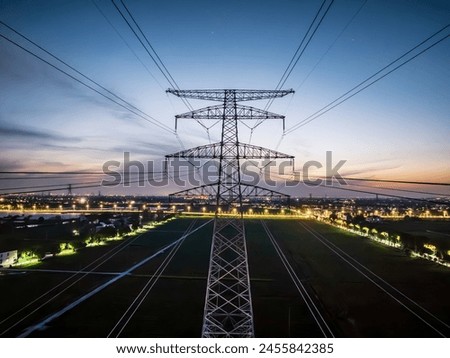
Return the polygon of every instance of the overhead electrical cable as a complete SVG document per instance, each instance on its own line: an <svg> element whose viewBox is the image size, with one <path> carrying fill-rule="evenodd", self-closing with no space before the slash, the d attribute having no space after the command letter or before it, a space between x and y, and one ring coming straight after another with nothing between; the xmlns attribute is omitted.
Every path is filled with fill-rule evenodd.
<svg viewBox="0 0 450 358"><path fill-rule="evenodd" d="M278 85L277 87L278 89L283 87L290 76L292 72L302 56L312 39L322 23L324 19L331 7L334 1L335 0L332 0L328 5L328 6L320 19L318 23L315 27L313 31L302 50L291 67L288 72L282 80ZM273 104L273 99L272 102Z"/></svg>
<svg viewBox="0 0 450 358"><path fill-rule="evenodd" d="M104 18L114 31L121 39L134 56L141 64L145 69L148 74L153 78L158 85L163 91L165 90L158 80L152 73L149 69L125 39L120 33L114 25L109 19L104 12L100 7L95 1L96 0L91 0L94 5L96 8Z"/></svg>
<svg viewBox="0 0 450 358"><path fill-rule="evenodd" d="M333 4L334 0L331 0L318 22L319 23L315 24L326 3L329 0L324 0L322 3L313 20L309 26L299 45L296 50L289 63L282 75L275 89L277 90L282 88L296 66L315 34L319 28L328 12ZM275 99L271 98L265 106L264 110L268 110Z"/></svg>
<svg viewBox="0 0 450 358"><path fill-rule="evenodd" d="M38 59L60 72L77 82L116 104L148 122L149 122L168 132L173 134L175 133L172 129L156 119L142 111L130 103L82 73L59 58L43 48L39 45L1 21L0 24L1 24L9 29L50 56L76 73L89 81L96 86L108 93L109 95L103 93L98 89L71 74L32 51L6 36L2 34L0 34L2 38Z"/></svg>
<svg viewBox="0 0 450 358"><path fill-rule="evenodd" d="M319 28L328 12L333 4L334 0L332 0L328 5L317 23L316 22L325 5L328 0L324 0L321 5L314 18L307 30L295 52L279 81L275 89L277 90L282 88L284 85L307 48L315 34ZM253 127L250 128L250 135L249 142L251 142L254 130L263 123L266 119L258 119ZM271 98L267 103L263 110L268 110L274 101L274 98ZM283 130L283 136L284 134L284 128Z"/></svg>
<svg viewBox="0 0 450 358"><path fill-rule="evenodd" d="M316 63L297 88L296 92L300 89L307 80L327 55L347 29L352 23L361 11L366 4L368 0L364 0L360 6L357 10L352 16L344 27L339 33L334 40L329 46Z"/></svg>
<svg viewBox="0 0 450 358"><path fill-rule="evenodd" d="M342 177L342 179L352 181L359 181L380 182L390 183L405 184L424 185L439 186L450 186L450 183L434 182L426 181L422 181L400 180L378 179L365 178L349 177ZM321 179L327 179L330 177L321 177Z"/></svg>
<svg viewBox="0 0 450 358"><path fill-rule="evenodd" d="M134 28L121 9L117 5L114 0L111 0L114 6L135 36L157 67L169 84L172 87L180 90L180 88L175 80L160 57L135 19L133 15L124 2L121 0L120 1L123 7L136 28ZM182 101L190 111L193 111L194 109L186 98L181 98ZM201 120L197 119L195 120L205 129L207 133L209 139L209 129ZM141 38L138 33L142 36L143 40ZM148 46L147 48L146 43Z"/></svg>
<svg viewBox="0 0 450 358"><path fill-rule="evenodd" d="M374 195L379 196L389 197L407 200L414 201L424 202L432 204L437 204L441 205L447 202L441 201L432 200L421 198L416 198L399 195L383 193L371 191L367 191L348 188L345 188L341 186L335 186L322 183L317 183L312 186L317 186L327 188L340 190L354 192ZM277 177L282 180L291 182L302 183L307 185L311 185L312 180L301 180L287 179L278 174L271 173L272 176Z"/></svg>
<svg viewBox="0 0 450 358"><path fill-rule="evenodd" d="M377 186L376 187L368 185L359 184L351 183L347 183L347 185L352 186L367 188L374 189L383 190L394 191L410 193L419 194L438 197L444 196L446 197L450 197L450 194L446 194L434 192L424 191L412 190L389 187L385 187Z"/></svg>
<svg viewBox="0 0 450 358"><path fill-rule="evenodd" d="M111 182L109 183L99 183L98 181L75 184L71 183L59 184L55 184L52 186L47 186L46 184L47 189L41 189L36 186L31 186L23 189L28 189L19 191L12 192L0 193L1 196L14 195L29 194L50 192L57 191L63 191L68 190L69 186L71 190L92 188L103 187L112 187L120 185L139 184L144 184L146 183L151 184L152 181L156 180L160 180L166 177L167 178L173 180L169 173L162 173L161 176L134 180L121 178L120 183ZM189 171L184 173L180 173L178 178L185 175L190 175ZM13 190L11 189L2 189L5 190Z"/></svg>
<svg viewBox="0 0 450 358"><path fill-rule="evenodd" d="M109 175L112 173L118 173L122 175L129 174L122 171L111 171L110 173L101 171L0 171L0 175L18 174L35 175L96 175ZM390 179L368 178L349 177L343 176L345 177L340 177L344 180L352 181L375 182L379 182L401 184L425 185L438 186L450 186L450 183L442 182L407 180ZM140 174L161 174L165 173L165 170L161 170L159 171L147 171ZM314 179L333 179L332 177L320 176L318 177L314 177ZM137 175L141 173L128 173L133 175ZM211 160L207 160L204 164L211 162ZM174 172L180 172L178 169ZM0 178L1 179L9 179L7 178ZM290 173L285 175L291 175ZM25 178L19 178L22 179L27 179Z"/></svg>

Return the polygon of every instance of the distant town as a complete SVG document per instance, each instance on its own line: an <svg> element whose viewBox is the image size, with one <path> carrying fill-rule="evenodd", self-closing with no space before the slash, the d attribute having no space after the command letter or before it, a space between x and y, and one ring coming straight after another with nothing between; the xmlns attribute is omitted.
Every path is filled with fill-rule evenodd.
<svg viewBox="0 0 450 358"><path fill-rule="evenodd" d="M165 196L37 195L15 196L0 197L0 266L5 267L23 266L63 253L74 252L85 247L100 244L105 241L125 237L151 223L163 221L175 216L214 216L215 203L206 198L192 200L176 198L176 202ZM448 200L437 198L426 200L384 199L310 198L292 198L289 202L260 199L246 202L243 208L243 218L313 218L396 247L401 247L405 252L433 259L447 266L450 262L450 242L448 233L450 204ZM236 214L236 208L217 208L221 215ZM438 225L436 231L429 229Z"/></svg>

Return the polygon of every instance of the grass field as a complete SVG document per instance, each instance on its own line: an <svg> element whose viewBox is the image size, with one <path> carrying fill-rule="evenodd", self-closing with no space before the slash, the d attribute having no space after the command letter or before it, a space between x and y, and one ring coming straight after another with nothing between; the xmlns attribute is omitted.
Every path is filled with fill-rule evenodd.
<svg viewBox="0 0 450 358"><path fill-rule="evenodd" d="M299 270L316 293L332 320L339 336L372 337L412 337L433 336L433 332L415 317L380 290L350 266L341 260L338 256L316 240L295 222L281 224L270 221L269 226L284 246L285 251L298 266ZM448 269L423 260L406 257L401 251L386 247L327 225L315 222L308 222L308 225L383 278L446 322L450 321L449 309L450 287L450 278Z"/></svg>
<svg viewBox="0 0 450 358"><path fill-rule="evenodd" d="M376 225L381 231L395 232L399 232L421 237L428 238L430 242L435 242L439 245L445 244L445 248L449 246L450 238L450 220L439 220L423 219L418 221L410 220L386 220Z"/></svg>
<svg viewBox="0 0 450 358"><path fill-rule="evenodd" d="M317 240L299 224L299 220L267 220L268 226L301 280L314 297L336 336L343 337L431 337L435 334L413 316ZM211 223L187 238L163 274L121 334L124 337L200 337L212 230ZM320 337L320 333L258 220L245 220L246 228L256 337ZM423 260L406 257L401 252L317 222L302 221L308 225L446 322L450 322L450 278L448 269ZM103 290L55 320L43 330L33 332L32 337L106 337L166 256L161 255ZM144 234L95 270L99 272L120 272L128 268L181 236L193 220L187 218L172 221ZM0 292L9 292L1 298L0 321L69 276L70 273L28 272L23 274L0 275ZM79 281L55 300L26 319L4 336L16 336L25 328L41 320L49 314L63 307L112 277L107 275L91 275ZM55 258L44 262L37 268L47 270L79 270L110 250L120 246L122 242L111 242L107 245L82 250L76 255ZM6 322L0 325L0 333L8 326ZM195 226L205 223L207 219L199 219Z"/></svg>

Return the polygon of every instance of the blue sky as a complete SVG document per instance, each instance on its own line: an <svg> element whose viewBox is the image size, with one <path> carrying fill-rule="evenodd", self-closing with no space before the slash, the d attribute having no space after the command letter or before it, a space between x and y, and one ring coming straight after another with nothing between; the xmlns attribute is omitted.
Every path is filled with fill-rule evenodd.
<svg viewBox="0 0 450 358"><path fill-rule="evenodd" d="M325 152L331 150L336 160L347 160L340 174L364 177L449 182L450 178L450 100L450 43L447 39L352 99L285 137L279 150L296 156L297 167L309 160L325 161ZM174 136L122 109L0 38L0 128L1 170L100 170L106 160L122 160L124 151L129 151L133 160L159 160L166 154L181 150ZM242 88L271 89L275 87L322 1L149 1L125 0L126 4L181 88ZM288 128L321 108L450 22L450 4L446 1L335 0L327 16L286 83L285 88L293 88L297 93L275 101L270 111L286 115ZM27 1L5 0L0 3L0 19L29 38L155 118L172 127L174 115L188 110L180 100L165 93L168 84L128 28L110 1ZM279 121L266 121L255 133L253 143L273 148L278 144L282 131ZM184 121L179 127L180 138L186 147L207 144L206 132L195 122ZM27 185L30 181L2 181L2 188ZM153 193L150 188L130 188L120 190L125 193ZM0 24L0 33L15 40L20 39ZM206 106L208 102L190 101L195 108ZM243 126L241 141L248 141L248 130ZM219 139L218 127L211 131L213 140ZM250 103L256 107L264 107L265 101ZM169 193L173 187L157 191ZM327 195L339 195L334 191L328 190ZM358 15L348 23L360 8Z"/></svg>

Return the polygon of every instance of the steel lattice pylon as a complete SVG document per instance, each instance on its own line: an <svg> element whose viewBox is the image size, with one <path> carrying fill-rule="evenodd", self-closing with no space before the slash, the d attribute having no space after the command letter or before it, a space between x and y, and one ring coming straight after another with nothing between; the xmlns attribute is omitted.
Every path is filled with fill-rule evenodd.
<svg viewBox="0 0 450 358"><path fill-rule="evenodd" d="M175 118L210 119L222 119L221 142L185 150L165 157L168 158L219 158L218 178L216 183L180 191L173 195L188 197L203 195L214 196L216 203L215 217L203 320L202 337L254 337L253 316L244 223L242 217L242 205L243 197L263 195L282 197L287 195L264 188L241 182L240 161L244 159L264 159L293 158L289 155L268 149L238 142L238 120L273 119L285 119L283 116L247 106L239 106L236 102L281 97L293 92L293 90L237 90L233 89L217 90L175 90L169 89L168 92L180 97L222 101L224 105L208 107L179 115ZM219 208L232 210L235 214L231 216L222 216Z"/></svg>

